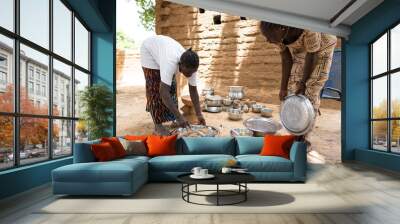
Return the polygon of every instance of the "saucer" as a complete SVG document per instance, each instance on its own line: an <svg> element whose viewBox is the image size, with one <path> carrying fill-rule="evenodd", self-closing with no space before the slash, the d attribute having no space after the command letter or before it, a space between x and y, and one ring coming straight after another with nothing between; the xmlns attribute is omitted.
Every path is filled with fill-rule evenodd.
<svg viewBox="0 0 400 224"><path fill-rule="evenodd" d="M190 178L195 179L211 179L215 177L215 176L211 174L203 175L196 175L192 174L191 176L190 174Z"/></svg>

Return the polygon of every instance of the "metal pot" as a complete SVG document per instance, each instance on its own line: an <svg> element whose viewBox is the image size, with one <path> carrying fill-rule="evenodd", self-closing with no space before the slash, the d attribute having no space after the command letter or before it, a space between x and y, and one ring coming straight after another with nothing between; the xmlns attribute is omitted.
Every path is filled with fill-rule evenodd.
<svg viewBox="0 0 400 224"><path fill-rule="evenodd" d="M244 88L243 86L229 86L229 92L243 92Z"/></svg>
<svg viewBox="0 0 400 224"><path fill-rule="evenodd" d="M252 107L252 112L256 113L260 113L262 108L264 108L264 106L260 104L253 104Z"/></svg>
<svg viewBox="0 0 400 224"><path fill-rule="evenodd" d="M207 112L214 113L218 113L222 111L222 107L218 106L207 106L206 109Z"/></svg>
<svg viewBox="0 0 400 224"><path fill-rule="evenodd" d="M264 117L272 117L272 114L273 110L269 108L262 108L261 111L261 115Z"/></svg>
<svg viewBox="0 0 400 224"><path fill-rule="evenodd" d="M228 118L231 120L241 120L242 118L243 112L239 109L233 109L233 108L229 110L228 113Z"/></svg>
<svg viewBox="0 0 400 224"><path fill-rule="evenodd" d="M216 95L214 96L207 96L205 101L207 106L210 107L218 107L222 106L222 98L220 96Z"/></svg>
<svg viewBox="0 0 400 224"><path fill-rule="evenodd" d="M212 88L206 88L202 90L202 94L203 96L207 96L214 95L214 89Z"/></svg>
<svg viewBox="0 0 400 224"><path fill-rule="evenodd" d="M249 136L253 136L253 131L250 130L246 128L233 128L235 129L231 129L230 133L232 137Z"/></svg>
<svg viewBox="0 0 400 224"><path fill-rule="evenodd" d="M237 99L239 100L243 98L244 97L244 93L240 91L236 91L232 92L230 91L228 94L228 96L232 99Z"/></svg>

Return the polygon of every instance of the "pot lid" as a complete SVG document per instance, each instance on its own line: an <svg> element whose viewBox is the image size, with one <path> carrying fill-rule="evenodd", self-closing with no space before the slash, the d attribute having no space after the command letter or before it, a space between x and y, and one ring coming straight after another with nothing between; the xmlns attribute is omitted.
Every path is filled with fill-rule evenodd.
<svg viewBox="0 0 400 224"><path fill-rule="evenodd" d="M311 103L308 98L302 95L291 95L287 97L281 106L280 116L282 125L291 133L295 135L304 135L312 128L315 117L314 109Z"/></svg>
<svg viewBox="0 0 400 224"><path fill-rule="evenodd" d="M207 97L206 95L206 100L214 101L218 101L223 99L221 96L217 95L208 95Z"/></svg>

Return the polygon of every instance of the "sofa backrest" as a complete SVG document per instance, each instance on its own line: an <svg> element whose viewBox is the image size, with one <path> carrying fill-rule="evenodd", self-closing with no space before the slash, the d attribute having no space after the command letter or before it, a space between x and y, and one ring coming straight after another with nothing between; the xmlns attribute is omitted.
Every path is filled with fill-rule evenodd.
<svg viewBox="0 0 400 224"><path fill-rule="evenodd" d="M236 155L251 154L258 154L260 153L264 143L264 138L262 137L236 137Z"/></svg>
<svg viewBox="0 0 400 224"><path fill-rule="evenodd" d="M234 138L228 137L185 137L177 140L177 154L186 154L190 155L203 154L218 154L235 155L235 142Z"/></svg>
<svg viewBox="0 0 400 224"><path fill-rule="evenodd" d="M100 140L94 140L92 141L88 141L79 143L75 143L74 148L73 159L73 163L78 163L95 162L96 160L91 150L91 145L100 143Z"/></svg>

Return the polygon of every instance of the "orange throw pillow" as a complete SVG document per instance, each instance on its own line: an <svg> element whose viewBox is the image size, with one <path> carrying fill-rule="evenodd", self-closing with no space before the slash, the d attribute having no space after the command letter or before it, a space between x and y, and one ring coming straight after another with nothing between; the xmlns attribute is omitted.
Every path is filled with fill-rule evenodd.
<svg viewBox="0 0 400 224"><path fill-rule="evenodd" d="M126 156L126 152L123 146L117 137L103 137L101 140L101 142L106 142L110 143L110 144L114 150L115 154L117 157L118 158L124 157Z"/></svg>
<svg viewBox="0 0 400 224"><path fill-rule="evenodd" d="M177 135L169 136L152 136L152 135L147 137L148 155L148 156L152 157L164 155L175 155L176 153L176 143Z"/></svg>
<svg viewBox="0 0 400 224"><path fill-rule="evenodd" d="M107 142L103 142L103 143L96 144L92 144L91 147L91 149L97 161L101 162L113 160L117 158L117 157L113 148L111 144Z"/></svg>
<svg viewBox="0 0 400 224"><path fill-rule="evenodd" d="M137 136L131 135L128 135L124 136L125 139L131 141L136 141L140 140L141 141L146 142L146 140L148 136Z"/></svg>
<svg viewBox="0 0 400 224"><path fill-rule="evenodd" d="M264 138L264 144L262 149L260 153L260 155L265 156L278 156L283 157L289 159L290 151L290 149L295 139L295 136L290 135L280 136L266 135Z"/></svg>

